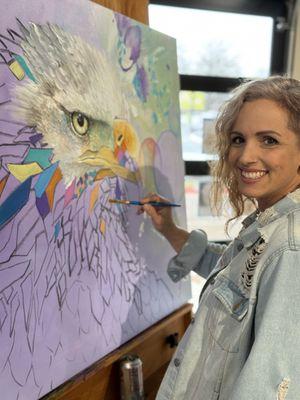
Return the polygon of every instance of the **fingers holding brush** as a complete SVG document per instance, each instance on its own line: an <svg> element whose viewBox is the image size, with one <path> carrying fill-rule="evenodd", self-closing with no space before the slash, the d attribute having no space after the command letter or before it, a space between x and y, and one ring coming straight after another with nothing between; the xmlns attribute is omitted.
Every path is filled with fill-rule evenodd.
<svg viewBox="0 0 300 400"><path fill-rule="evenodd" d="M163 234L169 230L170 226L174 225L172 214L172 207L169 207L170 202L163 197L156 194L150 194L144 198L139 201L143 203L138 210L138 214L145 212L149 215L156 230L157 230ZM165 203L167 206L159 205L153 205L150 203Z"/></svg>

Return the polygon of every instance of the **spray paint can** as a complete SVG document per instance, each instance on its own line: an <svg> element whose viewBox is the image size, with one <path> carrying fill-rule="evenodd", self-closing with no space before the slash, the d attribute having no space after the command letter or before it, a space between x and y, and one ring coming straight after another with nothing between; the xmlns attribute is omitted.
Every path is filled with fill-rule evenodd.
<svg viewBox="0 0 300 400"><path fill-rule="evenodd" d="M121 385L120 389L121 393L121 400L144 400L143 378L142 367L142 362L140 358L136 355L132 354L128 354L121 358L120 363L120 377Z"/></svg>

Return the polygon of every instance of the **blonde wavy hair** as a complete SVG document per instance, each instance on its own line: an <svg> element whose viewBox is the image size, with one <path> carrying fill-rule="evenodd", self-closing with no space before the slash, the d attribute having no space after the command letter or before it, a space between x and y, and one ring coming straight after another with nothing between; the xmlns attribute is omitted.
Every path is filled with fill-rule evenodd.
<svg viewBox="0 0 300 400"><path fill-rule="evenodd" d="M246 200L250 200L256 206L255 199L248 199L239 192L236 179L228 163L228 157L230 145L230 133L241 109L244 103L260 99L266 99L274 101L281 107L288 112L289 118L288 128L300 136L300 81L283 76L273 76L268 78L250 81L243 83L238 87L232 91L232 95L229 100L224 103L219 112L216 122L216 142L215 144L219 160L210 162L210 168L213 179L214 177L211 192L211 200L214 208L220 213L222 205L222 198L226 190L228 193L229 201L235 215L226 222L226 231L228 231L228 224L233 220L244 214Z"/></svg>

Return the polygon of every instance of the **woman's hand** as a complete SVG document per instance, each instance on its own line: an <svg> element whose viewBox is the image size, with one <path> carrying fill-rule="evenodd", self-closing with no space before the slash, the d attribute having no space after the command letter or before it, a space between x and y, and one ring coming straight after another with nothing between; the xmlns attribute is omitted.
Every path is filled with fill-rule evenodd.
<svg viewBox="0 0 300 400"><path fill-rule="evenodd" d="M155 207L146 203L153 202L159 202L168 203L168 200L156 194L149 194L148 196L140 200L144 205L139 207L138 214L145 212L149 215L156 230L165 235L170 230L174 229L174 225L175 225L173 220L171 207Z"/></svg>
<svg viewBox="0 0 300 400"><path fill-rule="evenodd" d="M139 207L138 214L145 212L149 215L156 230L162 234L170 243L177 253L179 252L189 236L189 233L185 230L178 227L174 222L172 215L172 207L157 207L150 204L145 204L153 201L156 202L162 202L169 203L169 201L162 197L157 194L149 194L148 196L140 200L144 205Z"/></svg>

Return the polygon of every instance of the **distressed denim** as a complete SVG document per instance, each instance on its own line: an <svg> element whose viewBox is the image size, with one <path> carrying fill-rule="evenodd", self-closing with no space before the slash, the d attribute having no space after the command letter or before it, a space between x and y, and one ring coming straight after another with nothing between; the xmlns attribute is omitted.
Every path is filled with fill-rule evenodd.
<svg viewBox="0 0 300 400"><path fill-rule="evenodd" d="M193 231L180 253L169 262L168 269L169 276L176 282L183 278L192 270L196 272L207 279L201 294L198 309L194 319L180 342L166 373L156 398L159 400L300 400L300 188L258 215L253 213L243 221L243 227L236 239L228 247L208 242L204 231Z"/></svg>

